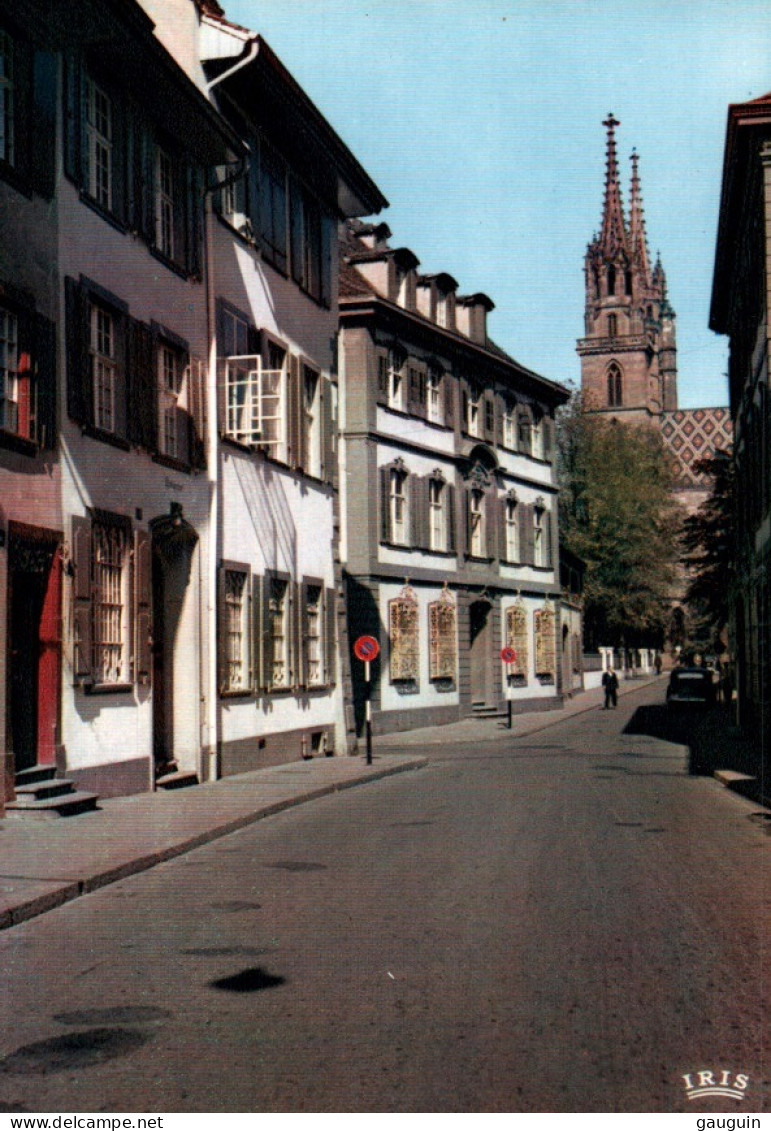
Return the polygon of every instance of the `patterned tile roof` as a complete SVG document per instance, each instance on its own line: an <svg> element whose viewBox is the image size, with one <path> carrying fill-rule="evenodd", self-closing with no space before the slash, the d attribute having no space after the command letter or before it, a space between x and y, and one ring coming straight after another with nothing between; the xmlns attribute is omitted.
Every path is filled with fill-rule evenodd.
<svg viewBox="0 0 771 1131"><path fill-rule="evenodd" d="M664 413L662 417L661 432L677 484L698 486L707 483L707 477L696 472L693 465L699 460L712 455L719 450L728 452L732 449L733 438L730 412L727 407L682 409Z"/></svg>

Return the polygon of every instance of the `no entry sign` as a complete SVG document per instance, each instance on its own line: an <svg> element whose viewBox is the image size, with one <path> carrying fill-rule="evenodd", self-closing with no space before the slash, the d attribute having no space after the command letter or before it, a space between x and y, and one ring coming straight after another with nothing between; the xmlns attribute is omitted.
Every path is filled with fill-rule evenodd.
<svg viewBox="0 0 771 1131"><path fill-rule="evenodd" d="M504 647L501 651L501 660L505 663L515 663L517 659L516 651L510 647Z"/></svg>
<svg viewBox="0 0 771 1131"><path fill-rule="evenodd" d="M362 662L370 662L376 659L380 651L380 647L378 641L372 636L365 635L358 638L354 645L354 654Z"/></svg>

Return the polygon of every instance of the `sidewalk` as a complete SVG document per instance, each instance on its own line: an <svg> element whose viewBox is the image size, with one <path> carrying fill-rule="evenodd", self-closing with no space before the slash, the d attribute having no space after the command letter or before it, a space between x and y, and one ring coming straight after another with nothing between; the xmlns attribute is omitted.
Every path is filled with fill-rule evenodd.
<svg viewBox="0 0 771 1131"><path fill-rule="evenodd" d="M286 809L338 791L427 765L426 757L385 756L376 752L369 767L363 756L316 759L285 764L182 789L103 799L97 811L45 821L8 818L0 821L0 929L7 928L117 880L136 873Z"/></svg>

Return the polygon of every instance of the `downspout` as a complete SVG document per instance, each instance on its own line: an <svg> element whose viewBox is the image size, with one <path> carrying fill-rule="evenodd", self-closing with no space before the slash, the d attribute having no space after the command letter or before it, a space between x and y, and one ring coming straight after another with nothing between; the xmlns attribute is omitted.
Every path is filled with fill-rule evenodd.
<svg viewBox="0 0 771 1131"><path fill-rule="evenodd" d="M217 586L217 565L222 556L221 519L221 483L219 459L217 372L216 303L212 193L228 186L246 175L250 166L248 153L240 158L233 169L224 179L204 188L204 227L205 249L204 259L208 352L208 395L211 408L208 414L208 447L210 454L209 567L206 571L207 592L204 599L203 586L199 589L208 627L208 653L205 657L201 648L201 685L204 690L203 752L209 764L204 767L206 780L214 781L220 776L222 747L221 716L218 705ZM207 93L256 59L259 47L257 39L252 37L238 62L206 85Z"/></svg>

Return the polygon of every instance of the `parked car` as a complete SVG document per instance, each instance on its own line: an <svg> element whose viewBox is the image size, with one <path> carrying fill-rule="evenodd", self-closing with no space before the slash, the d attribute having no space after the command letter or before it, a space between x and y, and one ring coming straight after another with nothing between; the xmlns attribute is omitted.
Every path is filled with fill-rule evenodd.
<svg viewBox="0 0 771 1131"><path fill-rule="evenodd" d="M672 707L677 706L689 706L706 707L713 704L716 699L716 691L715 674L712 670L705 668L686 667L675 669L671 673L666 695L667 704Z"/></svg>

